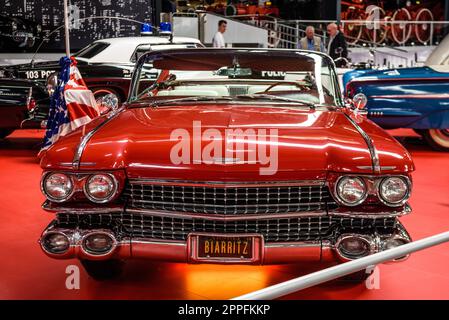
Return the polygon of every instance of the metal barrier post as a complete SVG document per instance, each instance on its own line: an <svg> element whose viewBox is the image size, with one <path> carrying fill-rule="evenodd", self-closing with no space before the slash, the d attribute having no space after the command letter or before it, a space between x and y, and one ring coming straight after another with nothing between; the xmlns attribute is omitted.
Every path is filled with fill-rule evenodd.
<svg viewBox="0 0 449 320"><path fill-rule="evenodd" d="M234 300L266 300L275 299L288 294L295 292L359 271L375 265L405 256L411 253L431 247L449 241L449 231L442 233L406 244L362 258L348 262L329 268L303 276L287 281L256 291L231 299Z"/></svg>

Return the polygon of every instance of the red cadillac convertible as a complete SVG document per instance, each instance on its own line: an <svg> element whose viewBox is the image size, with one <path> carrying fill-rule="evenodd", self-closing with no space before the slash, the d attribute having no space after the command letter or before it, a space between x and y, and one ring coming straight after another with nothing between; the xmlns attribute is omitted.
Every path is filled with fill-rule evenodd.
<svg viewBox="0 0 449 320"><path fill-rule="evenodd" d="M56 216L40 237L41 248L49 257L60 259L78 258L92 278L99 279L118 276L126 260L140 258L193 263L252 264L309 263L328 262L333 264L355 259L407 243L412 240L398 218L411 212L408 202L412 189L411 176L414 166L409 153L393 138L371 121L351 103L342 99L333 62L326 54L297 50L238 49L183 49L162 51L144 54L136 64L128 101L119 107L109 100L110 111L55 143L41 159L42 174L41 189L47 199L42 207Z"/></svg>

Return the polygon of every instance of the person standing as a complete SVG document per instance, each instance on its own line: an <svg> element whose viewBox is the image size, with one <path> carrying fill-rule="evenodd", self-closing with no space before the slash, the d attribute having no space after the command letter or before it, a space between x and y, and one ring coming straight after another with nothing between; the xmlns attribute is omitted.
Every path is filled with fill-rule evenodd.
<svg viewBox="0 0 449 320"><path fill-rule="evenodd" d="M327 30L329 37L327 48L327 52L331 58L335 60L340 57L347 58L348 56L347 44L344 35L340 32L338 26L334 23L332 23L327 26ZM345 65L345 61L337 61L335 66L340 67Z"/></svg>
<svg viewBox="0 0 449 320"><path fill-rule="evenodd" d="M306 37L301 38L300 41L300 49L316 51L325 52L323 43L322 42L320 37L316 36L315 35L315 31L313 26L307 26L305 31L306 35Z"/></svg>
<svg viewBox="0 0 449 320"><path fill-rule="evenodd" d="M225 48L226 46L225 40L223 34L225 33L227 26L227 22L224 20L220 20L218 23L218 30L214 36L212 42L213 47L216 48Z"/></svg>

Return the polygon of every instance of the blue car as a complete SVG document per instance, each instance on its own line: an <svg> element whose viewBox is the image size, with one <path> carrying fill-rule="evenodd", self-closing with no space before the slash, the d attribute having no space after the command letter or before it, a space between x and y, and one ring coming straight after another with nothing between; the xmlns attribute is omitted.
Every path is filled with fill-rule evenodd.
<svg viewBox="0 0 449 320"><path fill-rule="evenodd" d="M353 70L342 75L346 98L351 98L361 108L367 108L369 118L385 129L404 128L412 128L424 138L432 148L442 151L449 151L449 37L446 37L443 41L431 54L423 67L405 68L382 70Z"/></svg>

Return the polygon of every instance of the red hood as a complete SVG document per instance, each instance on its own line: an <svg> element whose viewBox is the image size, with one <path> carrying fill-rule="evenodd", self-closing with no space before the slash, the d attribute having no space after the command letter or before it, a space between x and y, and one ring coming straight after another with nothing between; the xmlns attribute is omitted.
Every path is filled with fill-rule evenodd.
<svg viewBox="0 0 449 320"><path fill-rule="evenodd" d="M373 173L370 168L372 164L371 155L363 138L342 112L322 110L311 110L276 107L261 107L218 105L208 106L185 106L127 109L95 133L87 145L81 159L81 170L105 170L125 168L129 177L140 177L166 179L201 180L288 180L325 179L327 172L348 172ZM272 175L260 175L260 168L265 168L269 165L253 164L224 163L206 164L202 163L174 164L170 156L171 149L179 142L169 138L175 129L186 129L190 143L195 139L192 130L194 121L200 121L202 130L213 128L219 131L224 140L226 129L278 130L272 132L278 141L277 172ZM414 169L409 155L405 149L386 133L369 121L363 120L360 124L366 132L372 136L375 145L379 152L381 166L390 166L389 172L405 172ZM75 149L81 137L81 129L58 141L46 154L41 161L42 168L62 168L72 162ZM259 148L267 143L256 141L253 146ZM202 141L202 147L210 143L210 141ZM95 127L93 123L86 130Z"/></svg>

